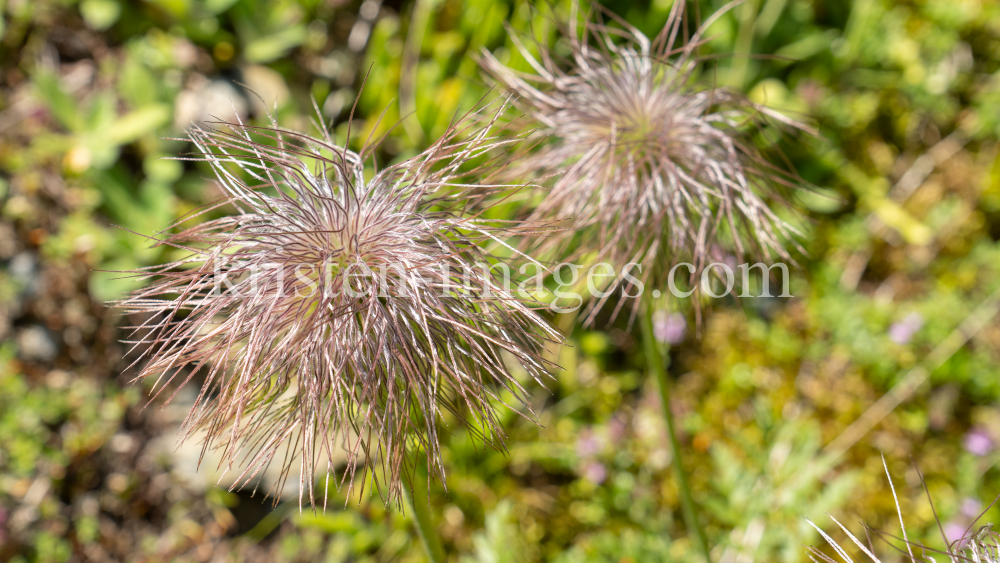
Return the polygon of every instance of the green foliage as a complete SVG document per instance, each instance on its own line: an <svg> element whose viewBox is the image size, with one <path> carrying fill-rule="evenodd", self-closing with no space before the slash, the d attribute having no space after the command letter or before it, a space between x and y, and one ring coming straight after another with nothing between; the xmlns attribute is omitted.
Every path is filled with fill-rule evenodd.
<svg viewBox="0 0 1000 563"><path fill-rule="evenodd" d="M121 350L100 348L104 361L77 362L69 328L111 326L99 313L69 303L112 300L141 282L112 273L177 259L183 250L153 246L147 237L225 213L225 208L188 216L221 196L201 163L169 159L192 151L180 138L192 119L228 118L234 107L255 123L266 124L265 108L290 128L310 131L314 100L342 143L354 100L358 100L351 145L387 135L377 154L380 163L409 157L435 139L451 120L491 93L474 60L484 47L515 68L527 68L502 22L566 54L553 19L568 17L569 0L538 4L512 0L383 2L372 16L359 1L167 0L146 2L38 0L0 3L0 365L0 560L65 561L71 553L114 553L117 538L129 537L132 559L195 561L213 550L235 560L419 561L423 557L411 523L373 497L347 499L332 492L327 513L299 513L293 497L252 525L234 524L261 501L180 486L170 499L152 484L176 458L150 456L134 471L113 453L114 436L160 425L150 409L140 412L142 391L118 378ZM970 497L987 504L999 490L996 450L977 456L962 443L973 429L1000 443L1000 333L994 320L969 335L967 320L987 309L1000 281L1000 4L970 0L887 1L747 0L712 23L698 82L728 86L817 126L821 139L781 137L768 128L755 141L777 148L814 190L793 193L788 218L804 232L790 300L752 299L707 303L700 326L688 301L667 305L687 316L687 339L672 348L671 366L689 471L716 560L804 561L801 544L819 540L805 520L858 515L874 526L896 534L895 509L878 455L886 453L911 534L940 547L935 524L908 460L912 456L923 472L943 522L964 522L960 506ZM572 345L553 356L563 368L545 390L531 386L541 427L508 410L501 412L510 434L509 452L483 451L465 428L449 417L445 449L449 487L431 490L445 546L458 561L688 561L696 557L684 529L655 388L643 373L642 346L627 329L627 312L612 325L572 329ZM820 465L825 446L916 368L928 370L927 380L832 464ZM657 33L673 3L624 0L606 6L649 35ZM47 326L61 352L53 361L28 358L18 335L34 324ZM37 257L45 285L17 268L20 255ZM703 20L727 2L704 0L697 3ZM898 325L912 314L921 321L901 339ZM149 500L163 505L161 512L127 512ZM512 203L491 211L500 220L518 215ZM146 526L134 534L116 524L133 520Z"/></svg>

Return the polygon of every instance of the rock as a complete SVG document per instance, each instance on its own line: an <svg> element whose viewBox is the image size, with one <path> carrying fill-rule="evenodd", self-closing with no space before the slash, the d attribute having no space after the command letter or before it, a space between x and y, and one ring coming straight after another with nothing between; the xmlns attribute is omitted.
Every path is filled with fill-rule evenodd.
<svg viewBox="0 0 1000 563"><path fill-rule="evenodd" d="M228 81L223 79L210 80L200 75L195 75L186 89L177 96L175 108L175 127L186 130L196 122L200 121L209 122L219 120L234 122L237 115L245 120L247 116L247 100L238 89Z"/></svg>
<svg viewBox="0 0 1000 563"><path fill-rule="evenodd" d="M262 116L275 112L275 107L280 108L287 103L290 98L290 92L281 74L268 67L261 65L249 65L241 69L243 80L250 91L249 99L255 116Z"/></svg>
<svg viewBox="0 0 1000 563"><path fill-rule="evenodd" d="M37 283L39 279L38 272L39 271L37 258L32 252L21 252L13 257L8 266L8 271L13 278L20 286L23 292L29 294L33 294L37 288Z"/></svg>
<svg viewBox="0 0 1000 563"><path fill-rule="evenodd" d="M20 357L26 360L45 361L50 361L54 359L58 353L58 346L45 328L39 325L34 325L18 332L16 340Z"/></svg>

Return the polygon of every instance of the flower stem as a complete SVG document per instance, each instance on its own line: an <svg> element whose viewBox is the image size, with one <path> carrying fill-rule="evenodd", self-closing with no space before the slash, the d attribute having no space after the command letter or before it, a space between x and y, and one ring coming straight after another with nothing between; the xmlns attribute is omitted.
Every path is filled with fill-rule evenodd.
<svg viewBox="0 0 1000 563"><path fill-rule="evenodd" d="M670 405L671 383L667 373L667 367L669 363L669 356L664 356L661 352L654 334L652 319L653 308L651 303L647 303L644 312L641 316L641 327L648 371L658 382L673 459L673 463L681 495L682 509L687 526L694 542L703 555L707 563L711 563L710 553L704 532L699 522L695 504L693 500L687 474L682 463L681 447L675 429L676 425Z"/></svg>
<svg viewBox="0 0 1000 563"><path fill-rule="evenodd" d="M429 563L445 563L444 551L431 518L428 489L426 481L427 475L421 471L416 471L411 481L412 490L403 485L402 489L414 517L417 532L423 544Z"/></svg>

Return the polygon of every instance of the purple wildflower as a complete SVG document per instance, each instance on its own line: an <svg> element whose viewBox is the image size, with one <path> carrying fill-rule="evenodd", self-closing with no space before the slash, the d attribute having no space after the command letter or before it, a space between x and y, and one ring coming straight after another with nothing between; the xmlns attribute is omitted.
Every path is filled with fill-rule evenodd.
<svg viewBox="0 0 1000 563"><path fill-rule="evenodd" d="M963 539L966 528L966 526L959 522L955 521L948 521L944 526L944 533L947 540L950 543Z"/></svg>
<svg viewBox="0 0 1000 563"><path fill-rule="evenodd" d="M661 342L673 345L682 342L686 335L687 324L684 316L678 313L667 313L664 311L655 311L653 318L653 327L654 337Z"/></svg>
<svg viewBox="0 0 1000 563"><path fill-rule="evenodd" d="M591 458L601 452L603 448L602 442L594 432L588 429L582 432L576 443L576 451L578 456L582 458Z"/></svg>
<svg viewBox="0 0 1000 563"><path fill-rule="evenodd" d="M599 486L607 477L607 470L605 466L599 462L595 461L587 462L583 469L583 476L594 484Z"/></svg>
<svg viewBox="0 0 1000 563"><path fill-rule="evenodd" d="M897 344L903 345L909 342L917 331L918 332L923 325L923 318L919 313L913 312L904 317L901 321L892 324L888 330L888 335L890 339Z"/></svg>
<svg viewBox="0 0 1000 563"><path fill-rule="evenodd" d="M981 429L975 429L966 434L964 441L964 446L967 451L977 456L985 456L993 450L994 445L992 439L988 433Z"/></svg>
<svg viewBox="0 0 1000 563"><path fill-rule="evenodd" d="M960 513L967 518L974 518L978 517L982 508L982 504L977 498L967 497L962 502L960 506Z"/></svg>

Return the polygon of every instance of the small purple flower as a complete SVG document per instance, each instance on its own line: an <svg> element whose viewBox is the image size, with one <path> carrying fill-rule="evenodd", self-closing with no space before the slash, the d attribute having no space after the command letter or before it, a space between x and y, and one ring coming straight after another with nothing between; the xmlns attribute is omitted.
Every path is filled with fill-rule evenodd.
<svg viewBox="0 0 1000 563"><path fill-rule="evenodd" d="M613 443L619 443L626 438L627 424L623 416L615 416L608 424L608 439Z"/></svg>
<svg viewBox="0 0 1000 563"><path fill-rule="evenodd" d="M967 451L977 456L983 456L989 453L993 450L994 445L992 440L988 433L981 429L975 429L966 434L964 441L964 446Z"/></svg>
<svg viewBox="0 0 1000 563"><path fill-rule="evenodd" d="M679 343L685 339L687 325L685 317L678 313L667 313L664 311L658 311L654 313L653 324L654 337L662 343L675 344Z"/></svg>
<svg viewBox="0 0 1000 563"><path fill-rule="evenodd" d="M607 471L604 465L595 461L593 461L586 464L583 470L583 477L590 481L596 485L600 485L607 477Z"/></svg>
<svg viewBox="0 0 1000 563"><path fill-rule="evenodd" d="M967 527L956 521L950 521L944 525L944 533L949 543L957 541L963 538L966 528Z"/></svg>
<svg viewBox="0 0 1000 563"><path fill-rule="evenodd" d="M582 458L590 458L598 454L603 448L603 444L593 432L589 429L583 431L577 441L576 446L577 455Z"/></svg>
<svg viewBox="0 0 1000 563"><path fill-rule="evenodd" d="M916 332L923 326L923 317L918 313L912 312L901 320L891 325L888 330L889 339L898 344L903 345L908 343Z"/></svg>
<svg viewBox="0 0 1000 563"><path fill-rule="evenodd" d="M967 518L976 518L982 509L982 504L978 499L970 497L965 498L960 506L960 513Z"/></svg>

